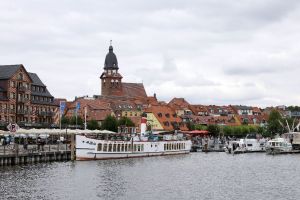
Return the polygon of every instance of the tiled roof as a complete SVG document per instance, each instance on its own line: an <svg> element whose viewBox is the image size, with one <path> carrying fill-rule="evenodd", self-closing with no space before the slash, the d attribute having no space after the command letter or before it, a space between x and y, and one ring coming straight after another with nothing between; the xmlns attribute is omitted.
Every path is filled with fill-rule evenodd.
<svg viewBox="0 0 300 200"><path fill-rule="evenodd" d="M54 105L60 106L60 102L63 101L67 102L67 99L61 98L55 98L53 104L56 104Z"/></svg>
<svg viewBox="0 0 300 200"><path fill-rule="evenodd" d="M173 98L168 104L168 105L177 110L182 109L186 109L188 108L190 104L183 98Z"/></svg>
<svg viewBox="0 0 300 200"><path fill-rule="evenodd" d="M18 65L0 65L0 79L9 79L22 65L20 64L16 64Z"/></svg>
<svg viewBox="0 0 300 200"><path fill-rule="evenodd" d="M89 112L87 116L89 122L89 120L103 121L107 116L112 114L112 111L108 110L93 110Z"/></svg>
<svg viewBox="0 0 300 200"><path fill-rule="evenodd" d="M53 97L50 93L47 88L45 88L45 92L41 92L33 91L30 93L33 95L47 97Z"/></svg>
<svg viewBox="0 0 300 200"><path fill-rule="evenodd" d="M154 115L160 123L164 130L169 131L171 131L175 129L174 124L177 124L179 129L183 131L188 130L188 129L184 123L182 122L181 118L177 116L175 111L173 109L166 105L160 105L158 106L152 106L146 109L145 112L151 113L155 114Z"/></svg>
<svg viewBox="0 0 300 200"><path fill-rule="evenodd" d="M122 83L123 95L126 96L132 97L135 98L147 98L147 95L143 84L141 83Z"/></svg>
<svg viewBox="0 0 300 200"><path fill-rule="evenodd" d="M45 86L36 73L34 73L28 72L29 75L33 82L32 85L43 86Z"/></svg>
<svg viewBox="0 0 300 200"><path fill-rule="evenodd" d="M237 118L236 118L232 116L193 116L193 121L197 124L204 124L208 125L213 124L222 124L230 126L235 126L240 125L240 123Z"/></svg>
<svg viewBox="0 0 300 200"><path fill-rule="evenodd" d="M201 105L191 105L189 106L190 110L195 114L193 115L198 115L199 112L208 113L208 111L206 107L207 106Z"/></svg>

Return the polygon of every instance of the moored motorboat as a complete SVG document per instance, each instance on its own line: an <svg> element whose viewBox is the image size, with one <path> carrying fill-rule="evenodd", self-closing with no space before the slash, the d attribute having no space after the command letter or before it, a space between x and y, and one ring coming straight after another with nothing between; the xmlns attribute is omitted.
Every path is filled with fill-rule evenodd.
<svg viewBox="0 0 300 200"><path fill-rule="evenodd" d="M281 137L277 137L277 138L271 140L267 142L266 151L267 154L273 154L271 155L283 153L288 153L293 151L292 144L285 138Z"/></svg>
<svg viewBox="0 0 300 200"><path fill-rule="evenodd" d="M228 145L225 146L224 149L226 153L232 154L236 154L245 153L246 151L244 143L242 139L238 141L229 141Z"/></svg>

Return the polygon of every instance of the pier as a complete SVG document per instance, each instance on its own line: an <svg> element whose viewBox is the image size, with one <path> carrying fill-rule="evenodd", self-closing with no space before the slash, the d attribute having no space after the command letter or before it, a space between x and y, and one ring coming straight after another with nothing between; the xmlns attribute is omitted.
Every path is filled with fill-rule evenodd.
<svg viewBox="0 0 300 200"><path fill-rule="evenodd" d="M13 145L1 146L0 149L0 166L6 166L24 164L29 164L42 162L63 161L71 160L71 152L70 145L66 144L52 145L45 145L39 149L38 150L37 145L29 145L28 149L24 149L22 145L16 144L18 145Z"/></svg>

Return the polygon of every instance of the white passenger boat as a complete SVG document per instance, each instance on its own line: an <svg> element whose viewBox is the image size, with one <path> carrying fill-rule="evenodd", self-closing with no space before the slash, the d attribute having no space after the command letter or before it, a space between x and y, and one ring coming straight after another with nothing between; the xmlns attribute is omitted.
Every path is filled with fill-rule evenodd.
<svg viewBox="0 0 300 200"><path fill-rule="evenodd" d="M92 138L87 135L76 135L76 160L86 160L107 159L128 158L135 157L158 156L164 155L185 154L189 153L191 149L192 142L183 136L179 135L165 135L162 140L158 140L150 137L145 134L146 130L146 118L142 118L141 129L141 134L137 134L129 138L129 140L108 140L102 139Z"/></svg>
<svg viewBox="0 0 300 200"><path fill-rule="evenodd" d="M278 137L276 138L271 140L267 142L266 151L267 154L274 154L285 153L292 152L292 145L286 138Z"/></svg>

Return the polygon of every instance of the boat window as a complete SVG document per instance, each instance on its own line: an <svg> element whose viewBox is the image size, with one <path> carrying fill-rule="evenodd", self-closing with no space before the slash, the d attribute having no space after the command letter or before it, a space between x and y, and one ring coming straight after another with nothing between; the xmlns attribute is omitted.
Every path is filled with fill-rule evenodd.
<svg viewBox="0 0 300 200"><path fill-rule="evenodd" d="M127 148L128 144L124 144L125 149L123 150L126 152L127 152Z"/></svg>
<svg viewBox="0 0 300 200"><path fill-rule="evenodd" d="M142 144L141 147L141 151L144 151L144 144Z"/></svg>
<svg viewBox="0 0 300 200"><path fill-rule="evenodd" d="M137 145L135 143L133 146L133 151L136 151L137 149Z"/></svg>
<svg viewBox="0 0 300 200"><path fill-rule="evenodd" d="M102 151L102 143L98 143L98 146L97 151Z"/></svg>
<svg viewBox="0 0 300 200"><path fill-rule="evenodd" d="M121 144L121 151L124 152L124 149L125 145L123 144Z"/></svg>
<svg viewBox="0 0 300 200"><path fill-rule="evenodd" d="M185 146L185 142L183 145L184 150L186 147Z"/></svg>
<svg viewBox="0 0 300 200"><path fill-rule="evenodd" d="M107 149L107 144L104 144L103 147L103 151L105 151L106 153Z"/></svg>
<svg viewBox="0 0 300 200"><path fill-rule="evenodd" d="M252 146L252 144L247 144L247 146Z"/></svg>
<svg viewBox="0 0 300 200"><path fill-rule="evenodd" d="M130 143L128 146L128 151L132 151L132 145Z"/></svg>
<svg viewBox="0 0 300 200"><path fill-rule="evenodd" d="M176 145L177 151L179 148L179 143L177 143L177 147Z"/></svg>
<svg viewBox="0 0 300 200"><path fill-rule="evenodd" d="M168 150L171 150L171 143L169 143L168 146Z"/></svg>
<svg viewBox="0 0 300 200"><path fill-rule="evenodd" d="M112 144L109 144L108 147L108 152L111 152L112 150Z"/></svg>
<svg viewBox="0 0 300 200"><path fill-rule="evenodd" d="M167 144L164 144L164 150L167 150Z"/></svg>
<svg viewBox="0 0 300 200"><path fill-rule="evenodd" d="M117 152L116 151L117 144L113 144L113 152Z"/></svg>
<svg viewBox="0 0 300 200"><path fill-rule="evenodd" d="M117 152L120 152L121 150L121 144L117 144Z"/></svg>

